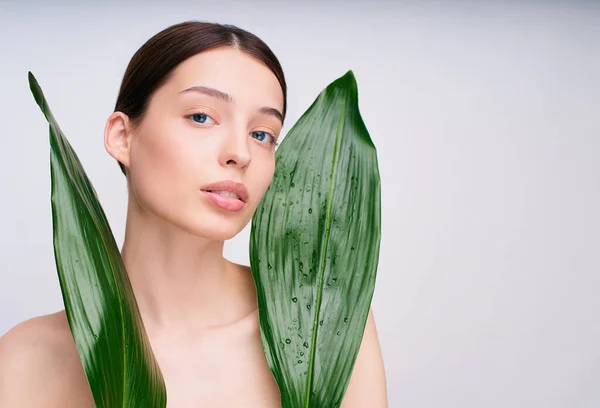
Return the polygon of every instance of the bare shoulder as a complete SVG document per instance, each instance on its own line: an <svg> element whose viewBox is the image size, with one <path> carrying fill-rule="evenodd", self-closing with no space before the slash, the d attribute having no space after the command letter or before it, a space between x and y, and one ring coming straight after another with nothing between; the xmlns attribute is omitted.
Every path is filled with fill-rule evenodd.
<svg viewBox="0 0 600 408"><path fill-rule="evenodd" d="M36 407L81 407L94 406L93 401L66 318L65 311L26 320L14 327L0 339L0 406Z"/></svg>
<svg viewBox="0 0 600 408"><path fill-rule="evenodd" d="M388 408L385 370L373 311L370 309L361 344L349 383L347 390L342 403L341 408L357 408L369 406L375 408Z"/></svg>

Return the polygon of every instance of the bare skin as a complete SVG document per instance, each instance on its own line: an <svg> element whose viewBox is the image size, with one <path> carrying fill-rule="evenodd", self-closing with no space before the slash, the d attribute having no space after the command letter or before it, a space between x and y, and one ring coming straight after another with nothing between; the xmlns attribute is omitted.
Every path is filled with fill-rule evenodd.
<svg viewBox="0 0 600 408"><path fill-rule="evenodd" d="M168 388L168 407L280 407L279 391L262 353L257 317L255 311L232 326L210 329L198 343L174 351L154 349ZM70 332L64 311L35 318L19 324L0 340L0 407L47 408L93 408L95 405ZM377 407L387 407L385 385L375 328L371 315L350 383L346 393L342 408ZM155 348L156 340L151 341Z"/></svg>
<svg viewBox="0 0 600 408"><path fill-rule="evenodd" d="M280 392L264 357L259 331L255 286L249 267L230 262L223 257L224 241L234 236L246 226L274 175L275 149L271 141L278 137L282 126L281 120L261 108L266 107L281 111L284 103L281 89L273 73L260 62L236 49L226 47L201 53L181 63L162 87L152 96L146 115L139 126L134 126L122 112L115 112L108 118L105 133L105 144L107 152L126 166L129 196L126 230L122 253L151 345L165 379L169 408L208 407L280 407ZM0 407L42 407L81 408L95 406L63 311L29 320L18 325L0 339ZM362 343L342 408L387 408L385 374L374 319L370 312ZM234 180L246 186L250 197L241 211L233 212L217 207L204 197L200 190L206 184L225 179ZM208 87L230 94L232 100L198 91L183 91L196 86Z"/></svg>

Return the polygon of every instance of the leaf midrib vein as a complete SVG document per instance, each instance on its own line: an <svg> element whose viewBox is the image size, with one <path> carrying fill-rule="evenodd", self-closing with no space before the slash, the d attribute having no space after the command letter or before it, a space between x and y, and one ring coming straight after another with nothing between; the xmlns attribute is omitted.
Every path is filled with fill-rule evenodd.
<svg viewBox="0 0 600 408"><path fill-rule="evenodd" d="M316 351L316 343L318 332L320 312L323 292L325 268L325 261L328 248L329 238L331 227L331 217L333 202L333 193L338 162L339 146L344 123L343 120L346 108L348 93L344 98L338 121L336 128L336 135L333 154L331 175L329 185L326 219L326 228L323 249L321 255L318 282L317 300L315 317L313 323L313 330L311 342L311 349L309 370L305 394L305 408L310 408L312 393L312 389L314 378L314 371Z"/></svg>

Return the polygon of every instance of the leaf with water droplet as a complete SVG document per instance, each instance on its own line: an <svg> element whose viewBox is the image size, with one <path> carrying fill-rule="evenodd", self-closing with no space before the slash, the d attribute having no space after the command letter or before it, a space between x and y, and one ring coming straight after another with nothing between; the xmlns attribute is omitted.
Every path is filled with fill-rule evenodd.
<svg viewBox="0 0 600 408"><path fill-rule="evenodd" d="M281 403L283 408L307 408L339 406L359 348L374 287L374 280L378 258L380 227L380 202L379 173L375 149L358 111L357 89L353 77L350 73L328 87L288 133L278 150L275 173L280 177L274 178L253 216L250 244L251 266L257 289L261 335L267 361L282 392ZM296 326L307 340L306 365L308 375L299 377L297 370L290 368L297 362L296 353L271 347L296 317L298 321ZM322 326L324 319L336 323L340 316L350 318L340 335L336 336L337 325ZM252 259L270 259L278 273L268 273L268 268L260 268ZM296 293L307 309L300 313L295 302L288 302ZM361 242L360 250L351 250L349 243ZM301 217L306 210L311 215L314 208L318 217ZM306 289L297 294L299 282L306 284ZM304 265L301 269L295 258L301 259ZM293 180L291 170L297 175ZM314 147L310 152L306 146ZM351 189L359 185L359 190Z"/></svg>

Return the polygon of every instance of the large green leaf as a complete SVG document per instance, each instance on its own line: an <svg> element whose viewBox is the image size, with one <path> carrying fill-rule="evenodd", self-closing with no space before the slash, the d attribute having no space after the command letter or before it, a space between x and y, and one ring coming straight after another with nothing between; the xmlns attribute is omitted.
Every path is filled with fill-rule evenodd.
<svg viewBox="0 0 600 408"><path fill-rule="evenodd" d="M250 259L257 290L262 342L268 363L281 392L281 401L284 408L327 408L340 406L348 384L362 338L374 289L380 246L380 180L376 150L359 113L357 85L353 73L349 71L326 88L288 133L277 152L275 176L252 219Z"/></svg>
<svg viewBox="0 0 600 408"><path fill-rule="evenodd" d="M34 76L29 72L30 88L49 124L51 152L52 206L55 260L68 322L97 407L106 408L129 407L158 408L166 406L166 391L162 375L151 350L120 252L95 192L76 154L59 127Z"/></svg>

